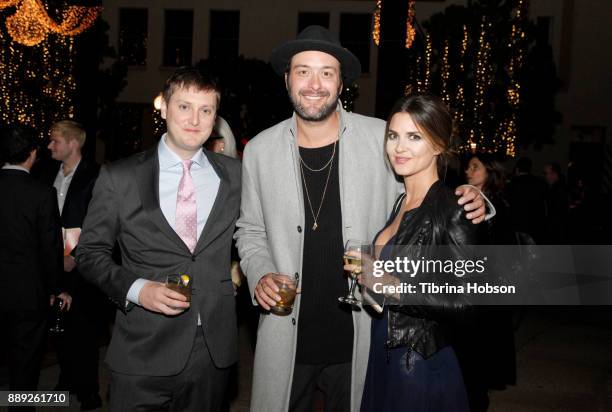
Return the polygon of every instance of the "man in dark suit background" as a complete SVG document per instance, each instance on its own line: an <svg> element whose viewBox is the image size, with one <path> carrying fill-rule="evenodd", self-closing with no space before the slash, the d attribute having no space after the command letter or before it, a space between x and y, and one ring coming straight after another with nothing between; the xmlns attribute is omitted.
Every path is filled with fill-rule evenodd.
<svg viewBox="0 0 612 412"><path fill-rule="evenodd" d="M0 141L0 189L3 198L0 204L0 298L0 323L6 340L9 363L9 390L36 390L39 376L40 362L46 334L46 321L49 309L58 291L56 285L58 273L61 269L62 247L61 229L56 198L54 189L39 182L30 176L30 170L36 158L37 141L33 131L22 126L13 126L2 131Z"/></svg>
<svg viewBox="0 0 612 412"><path fill-rule="evenodd" d="M96 184L77 250L77 263L84 276L99 286L118 306L114 331L106 359L111 369L110 410L117 411L156 410L189 411L215 411L221 409L230 366L237 360L237 334L234 293L230 276L231 242L240 202L240 165L237 160L201 149L213 129L220 96L216 82L192 68L181 68L171 75L164 87L161 114L166 122L167 132L153 149L103 167ZM181 294L165 287L164 282L169 274L187 274L191 278L193 293L191 303ZM122 265L115 264L111 256L115 241L120 245Z"/></svg>
<svg viewBox="0 0 612 412"><path fill-rule="evenodd" d="M68 390L75 392L81 404L81 410L90 410L98 408L102 403L99 393L98 362L98 338L105 329L103 312L106 300L100 291L93 285L85 280L75 267L74 250L64 258L63 264L64 272L60 280L73 298L73 308L65 317L65 332L59 336L57 345L58 357L61 373L55 390ZM54 123L50 128L50 141L48 145L53 161L44 169L41 178L56 189L58 205L63 229L81 229L83 224L99 169L98 165L82 156L81 150L86 141L86 132L80 124L71 120L64 120Z"/></svg>

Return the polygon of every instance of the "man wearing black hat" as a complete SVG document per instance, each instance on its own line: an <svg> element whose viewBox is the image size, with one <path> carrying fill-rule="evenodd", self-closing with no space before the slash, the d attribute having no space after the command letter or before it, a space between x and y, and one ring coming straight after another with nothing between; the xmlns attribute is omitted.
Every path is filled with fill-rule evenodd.
<svg viewBox="0 0 612 412"><path fill-rule="evenodd" d="M386 217L400 189L389 169L384 166L383 141L385 124L382 120L345 112L338 99L343 86L352 84L361 73L360 61L341 45L336 35L319 26L309 26L294 39L273 50L271 62L277 73L283 74L294 112L292 117L261 133L245 147L243 162L242 206L236 236L241 262L256 304L267 310L279 300L272 273L300 274L300 291L290 316L263 315L260 321L256 351L251 402L251 411L311 411L316 387L325 394L326 410L342 411L359 410L367 365L370 334L370 319L365 310L355 310L338 302L338 297L346 295L348 287L342 266L343 243L349 239L371 240L384 225ZM479 199L465 209L479 209L467 216L481 221L484 210ZM464 200L471 200L477 195L471 191Z"/></svg>

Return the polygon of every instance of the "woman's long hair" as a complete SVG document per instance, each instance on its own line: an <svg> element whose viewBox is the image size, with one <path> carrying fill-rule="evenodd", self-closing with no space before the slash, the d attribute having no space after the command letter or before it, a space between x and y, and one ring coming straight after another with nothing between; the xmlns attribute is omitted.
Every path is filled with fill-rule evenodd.
<svg viewBox="0 0 612 412"><path fill-rule="evenodd" d="M454 156L452 144L453 126L453 121L452 116L448 108L440 98L430 93L414 93L399 99L393 107L388 117L385 130L385 136L383 149L385 158L388 166L390 166L386 152L386 146L388 138L390 121L396 113L405 113L409 114L416 126L422 131L425 136L440 153L437 159L437 168L439 177L444 180L449 164L453 160Z"/></svg>
<svg viewBox="0 0 612 412"><path fill-rule="evenodd" d="M478 152L469 156L467 160L468 164L471 159L476 158L482 163L485 168L487 175L483 187L483 193L488 194L495 195L503 192L505 187L505 176L506 176L504 167L496 155L482 152Z"/></svg>

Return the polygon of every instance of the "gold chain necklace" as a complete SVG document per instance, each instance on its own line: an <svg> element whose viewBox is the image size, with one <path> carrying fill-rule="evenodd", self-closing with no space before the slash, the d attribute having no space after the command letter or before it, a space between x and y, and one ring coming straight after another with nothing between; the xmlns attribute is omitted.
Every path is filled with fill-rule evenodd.
<svg viewBox="0 0 612 412"><path fill-rule="evenodd" d="M333 167L333 161L335 156L336 146L338 141L337 140L334 142L334 146L331 158L324 167L318 170L314 170L309 168L303 161L300 156L301 163L300 164L300 169L308 203L314 223L312 227L313 231L317 230L318 226L318 218L324 201L330 178ZM329 165L329 169L321 200L316 214L316 216L314 212L309 194L304 172L302 164L312 171L320 171Z"/></svg>

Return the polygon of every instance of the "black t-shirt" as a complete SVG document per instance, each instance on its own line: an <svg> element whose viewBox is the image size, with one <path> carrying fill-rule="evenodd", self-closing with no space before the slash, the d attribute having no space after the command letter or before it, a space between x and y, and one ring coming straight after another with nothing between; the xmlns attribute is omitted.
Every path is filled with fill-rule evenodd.
<svg viewBox="0 0 612 412"><path fill-rule="evenodd" d="M348 294L347 278L344 274L342 257L343 253L342 223L339 182L338 147L336 147L333 162L320 172L312 172L302 165L303 175L302 182L304 195L305 231L301 287L302 291L299 318L296 363L313 364L350 362L352 357L353 331L352 308L339 302L338 297ZM334 144L319 148L300 148L300 156L311 169L319 169L329 161L334 151ZM321 208L317 221L317 229L313 230L314 221L313 212L316 216L320 204ZM332 168L324 199L321 203L330 167ZM312 213L308 200L307 191L312 205ZM304 188L304 178L307 184Z"/></svg>

